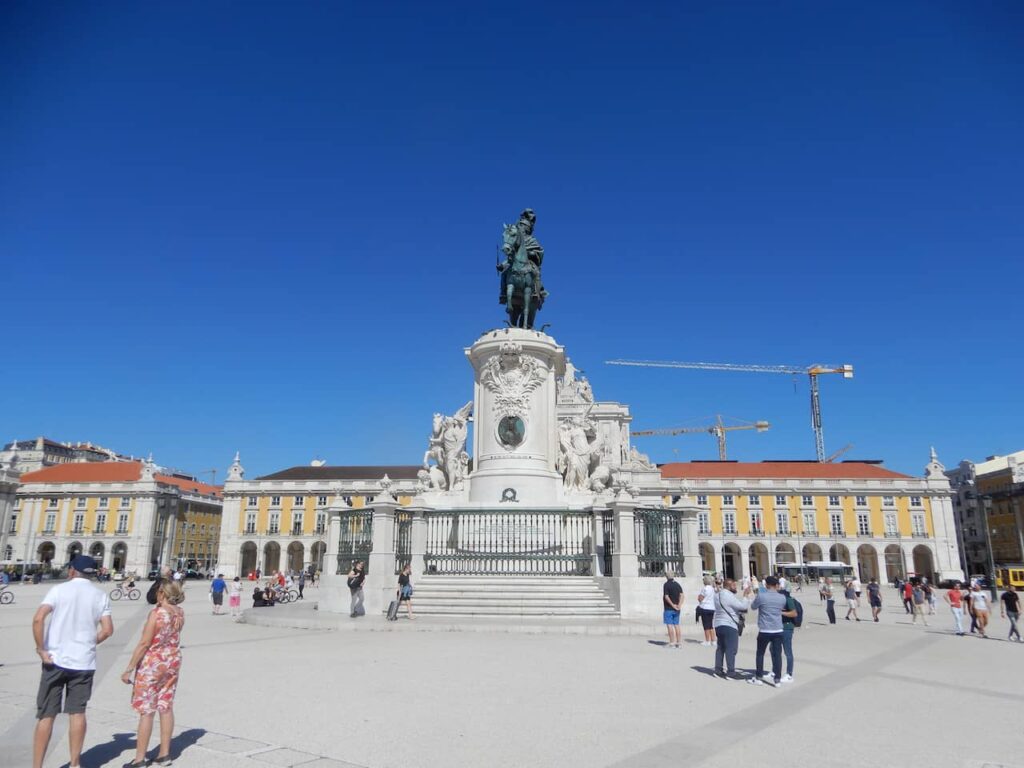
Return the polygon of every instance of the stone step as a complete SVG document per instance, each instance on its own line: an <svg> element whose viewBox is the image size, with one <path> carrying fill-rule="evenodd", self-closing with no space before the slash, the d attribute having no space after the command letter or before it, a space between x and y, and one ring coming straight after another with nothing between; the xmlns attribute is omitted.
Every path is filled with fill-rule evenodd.
<svg viewBox="0 0 1024 768"><path fill-rule="evenodd" d="M500 593L573 594L604 594L596 584L565 585L565 586L542 584L533 585L529 584L498 583L478 584L460 584L452 583L438 584L420 581L413 584L416 592L427 591L439 593L459 593L463 592Z"/></svg>
<svg viewBox="0 0 1024 768"><path fill-rule="evenodd" d="M616 617L618 613L615 606L594 578L570 576L475 576L425 575L415 581L413 603L415 613L451 617L484 617L488 616L515 617Z"/></svg>
<svg viewBox="0 0 1024 768"><path fill-rule="evenodd" d="M415 615L448 616L528 616L533 617L546 616L566 618L575 617L615 617L619 615L612 606L603 607L569 608L558 609L554 608L505 607L486 607L477 609L470 606L441 606L421 607L414 604L414 611ZM400 613L404 613L404 608Z"/></svg>
<svg viewBox="0 0 1024 768"><path fill-rule="evenodd" d="M606 606L610 604L605 596L596 596L583 599L566 599L562 597L502 596L462 595L455 599L447 596L423 595L417 593L413 595L414 605L472 605L476 606L499 605L560 606Z"/></svg>

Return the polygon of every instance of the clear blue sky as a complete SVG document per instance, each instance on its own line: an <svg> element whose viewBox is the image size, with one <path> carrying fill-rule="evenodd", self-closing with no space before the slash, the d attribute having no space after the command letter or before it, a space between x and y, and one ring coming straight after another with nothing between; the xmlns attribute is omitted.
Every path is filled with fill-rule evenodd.
<svg viewBox="0 0 1024 768"><path fill-rule="evenodd" d="M919 475L933 443L946 463L1024 448L1021 340L1024 4L1008 2L448 4L250 3L4 3L0 8L0 235L3 335L0 441L36 436L93 441L197 472L227 466L238 449L250 476L322 457L333 463L415 463L421 458L433 410L452 412L472 397L471 370L461 349L503 320L493 262L500 226L528 205L536 209L550 299L539 318L591 378L597 397L629 403L638 428L690 423L715 413L774 423L768 434L735 433L731 459L813 458L805 381L776 376L612 368L602 362L615 357L777 363L853 363L856 379L823 379L826 446ZM656 461L715 457L714 440L700 435L642 442Z"/></svg>

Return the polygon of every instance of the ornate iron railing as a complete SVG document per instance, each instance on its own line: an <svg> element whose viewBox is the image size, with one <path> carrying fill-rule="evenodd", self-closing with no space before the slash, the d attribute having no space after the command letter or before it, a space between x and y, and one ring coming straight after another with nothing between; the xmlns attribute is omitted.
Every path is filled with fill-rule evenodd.
<svg viewBox="0 0 1024 768"><path fill-rule="evenodd" d="M412 513L407 511L398 510L395 514L394 531L395 573L399 574L405 566L411 562L411 547Z"/></svg>
<svg viewBox="0 0 1024 768"><path fill-rule="evenodd" d="M372 550L373 510L368 507L340 514L340 531L337 558L337 574L347 574L355 561L362 560L365 564L367 573L369 569L369 555Z"/></svg>
<svg viewBox="0 0 1024 768"><path fill-rule="evenodd" d="M667 570L671 570L678 576L684 575L683 552L681 530L681 512L660 508L637 508L634 513L635 544L639 565L639 576L663 576Z"/></svg>
<svg viewBox="0 0 1024 768"><path fill-rule="evenodd" d="M428 573L474 575L592 575L594 550L591 513L581 512L534 510L530 511L482 510L478 511L433 511L424 514L427 531L425 565Z"/></svg>

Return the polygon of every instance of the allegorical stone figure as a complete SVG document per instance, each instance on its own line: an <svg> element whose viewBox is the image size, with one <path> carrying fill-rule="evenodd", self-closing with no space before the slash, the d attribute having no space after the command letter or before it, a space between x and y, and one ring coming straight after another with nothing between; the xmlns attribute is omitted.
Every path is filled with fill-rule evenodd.
<svg viewBox="0 0 1024 768"><path fill-rule="evenodd" d="M542 306L547 295L541 280L541 271L544 255L544 249L533 235L536 219L533 209L525 209L520 215L518 223L504 226L502 249L505 259L496 265L501 277L499 303L506 305L510 326L533 329L535 314Z"/></svg>

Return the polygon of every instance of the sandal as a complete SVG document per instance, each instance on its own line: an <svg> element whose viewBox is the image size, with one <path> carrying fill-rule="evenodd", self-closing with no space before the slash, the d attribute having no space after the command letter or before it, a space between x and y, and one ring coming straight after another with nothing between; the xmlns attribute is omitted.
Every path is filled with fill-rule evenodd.
<svg viewBox="0 0 1024 768"><path fill-rule="evenodd" d="M124 764L123 768L144 768L150 765L150 763L147 759L143 758L142 760L136 761L132 761Z"/></svg>

